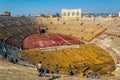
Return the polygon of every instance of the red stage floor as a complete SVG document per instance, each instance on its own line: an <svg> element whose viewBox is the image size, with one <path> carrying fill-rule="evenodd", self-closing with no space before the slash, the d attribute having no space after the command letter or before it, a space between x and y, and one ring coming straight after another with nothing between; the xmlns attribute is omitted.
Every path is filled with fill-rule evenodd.
<svg viewBox="0 0 120 80"><path fill-rule="evenodd" d="M35 34L31 35L24 39L23 44L23 48L25 49L38 48L51 47L56 46L71 45L77 44L81 44L85 43L83 42L78 39L74 38L70 36L59 34Z"/></svg>

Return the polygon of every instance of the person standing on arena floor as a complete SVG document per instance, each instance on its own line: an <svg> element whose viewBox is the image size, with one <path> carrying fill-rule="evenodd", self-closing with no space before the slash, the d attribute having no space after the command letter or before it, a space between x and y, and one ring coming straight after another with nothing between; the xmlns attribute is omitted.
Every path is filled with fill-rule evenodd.
<svg viewBox="0 0 120 80"><path fill-rule="evenodd" d="M59 70L58 69L58 64L56 64L55 74L56 72L58 75Z"/></svg>
<svg viewBox="0 0 120 80"><path fill-rule="evenodd" d="M41 77L42 69L42 62L40 60L39 63L37 65L37 70L40 74Z"/></svg>

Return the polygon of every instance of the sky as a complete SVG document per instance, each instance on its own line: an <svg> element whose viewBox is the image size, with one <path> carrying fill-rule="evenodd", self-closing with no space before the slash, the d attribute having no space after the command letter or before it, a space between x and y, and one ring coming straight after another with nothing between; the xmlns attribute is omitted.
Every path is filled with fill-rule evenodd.
<svg viewBox="0 0 120 80"><path fill-rule="evenodd" d="M0 0L0 13L4 13L4 11L10 11L12 15L29 15L29 14L33 16L40 14L51 14L60 13L61 11L61 9L76 9L80 8L82 9L82 13L88 12L97 13L118 13L118 10L120 10L120 0Z"/></svg>

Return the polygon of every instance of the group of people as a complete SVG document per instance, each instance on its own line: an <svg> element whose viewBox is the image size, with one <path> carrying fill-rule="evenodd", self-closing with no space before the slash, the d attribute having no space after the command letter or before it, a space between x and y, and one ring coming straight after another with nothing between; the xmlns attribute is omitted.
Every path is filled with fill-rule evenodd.
<svg viewBox="0 0 120 80"><path fill-rule="evenodd" d="M5 60L9 60L9 62L16 64L18 64L18 59L16 58L15 60L14 57L9 58L8 54L6 53L4 53L2 57L3 62Z"/></svg>
<svg viewBox="0 0 120 80"><path fill-rule="evenodd" d="M49 73L51 72L48 70L50 69L44 69L41 61L39 61L39 63L37 65L37 71L39 72L39 76L44 76ZM59 71L58 68L58 64L56 64L56 68L54 72L52 71L51 73L57 73L57 75Z"/></svg>
<svg viewBox="0 0 120 80"><path fill-rule="evenodd" d="M95 72L91 72L93 73L88 73L85 75L87 79L88 78L99 78L98 74Z"/></svg>
<svg viewBox="0 0 120 80"><path fill-rule="evenodd" d="M39 73L39 76L44 76L49 73L51 72L47 69L44 69L41 61L37 64L37 69ZM99 78L98 74L95 72L91 72L93 73L89 73L85 74L86 78ZM58 68L58 64L56 64L56 66L55 70L50 73L54 73L58 74L59 72ZM72 70L71 69L71 65L69 65L70 69L70 76L73 76L74 74Z"/></svg>

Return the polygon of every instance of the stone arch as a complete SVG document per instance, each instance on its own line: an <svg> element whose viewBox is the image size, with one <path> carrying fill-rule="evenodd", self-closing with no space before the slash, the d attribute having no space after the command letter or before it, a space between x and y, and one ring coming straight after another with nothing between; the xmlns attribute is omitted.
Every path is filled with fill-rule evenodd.
<svg viewBox="0 0 120 80"><path fill-rule="evenodd" d="M80 14L77 10L76 15L78 16Z"/></svg>
<svg viewBox="0 0 120 80"><path fill-rule="evenodd" d="M70 16L70 14L72 13L68 12L68 16Z"/></svg>
<svg viewBox="0 0 120 80"><path fill-rule="evenodd" d="M76 15L75 14L75 12L72 12L72 16Z"/></svg>
<svg viewBox="0 0 120 80"><path fill-rule="evenodd" d="M63 15L66 16L66 12L64 12Z"/></svg>

